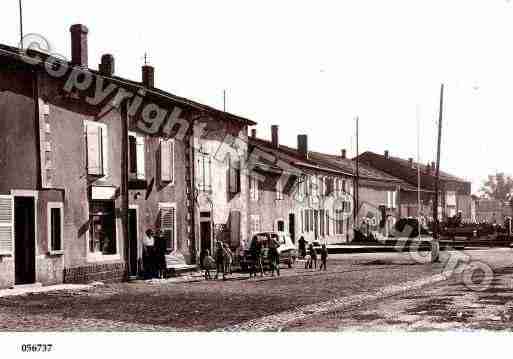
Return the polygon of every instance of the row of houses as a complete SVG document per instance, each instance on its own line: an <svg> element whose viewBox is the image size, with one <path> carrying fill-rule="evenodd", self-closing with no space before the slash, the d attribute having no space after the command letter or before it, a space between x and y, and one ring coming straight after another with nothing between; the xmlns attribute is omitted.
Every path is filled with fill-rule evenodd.
<svg viewBox="0 0 513 359"><path fill-rule="evenodd" d="M434 194L434 166L368 152L358 156L359 176L355 175L355 160L347 158L345 149L338 156L309 150L307 134L298 135L296 149L279 143L279 125L272 126L269 140L257 137L254 121L163 91L156 86L155 68L147 64L142 67L140 82L115 76L115 58L108 54L103 55L97 70L89 67L88 50L88 27L74 24L70 29L72 50L70 62L61 56L0 45L0 236L0 288L38 282L44 285L102 280L122 280L140 273L144 232L150 228L156 230L166 239L169 264L178 268L195 268L205 250L213 250L216 239L228 243L235 252L246 247L255 231L272 230L288 232L296 243L299 237L331 243L352 242L356 225L387 235L397 218L405 216L429 216ZM459 211L466 217L470 210L470 183L442 172L440 198L442 215L451 216ZM420 187L423 213L418 213L416 176L418 167L422 173Z"/></svg>

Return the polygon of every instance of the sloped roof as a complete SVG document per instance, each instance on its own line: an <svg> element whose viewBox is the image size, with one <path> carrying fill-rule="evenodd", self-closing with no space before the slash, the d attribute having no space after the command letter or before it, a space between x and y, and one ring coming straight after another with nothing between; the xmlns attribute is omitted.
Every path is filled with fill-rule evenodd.
<svg viewBox="0 0 513 359"><path fill-rule="evenodd" d="M287 146L281 145L277 148L274 147L271 142L260 138L250 137L249 142L250 147L255 147L262 151L270 154L292 166L302 168L303 170L318 171L347 176L352 177L353 175L351 171L332 164L322 162L310 157L310 152L307 160L297 150Z"/></svg>
<svg viewBox="0 0 513 359"><path fill-rule="evenodd" d="M387 159L384 155L377 154L371 151L367 151L359 155L360 163L364 163L368 166L374 167L382 171L399 178L415 186L417 185L418 175L418 169L420 168L421 185L424 189L425 186L432 187L435 180L434 174L428 173L428 169L427 165L416 163L418 162L406 160L398 157L389 156ZM443 171L440 171L440 181L455 182L470 186L470 182Z"/></svg>
<svg viewBox="0 0 513 359"><path fill-rule="evenodd" d="M213 108L213 107L182 97L170 93L158 88L147 88L142 83L116 76L107 76L96 70L88 68L87 70L96 75L100 76L121 86L129 86L135 89L134 92L140 89L144 89L146 93L158 96L163 99L179 104L185 105L191 108L219 116L222 120L223 118L236 121L248 125L255 125L255 122L243 117ZM43 63L30 65L28 62L23 60L24 54L20 53L20 49L3 44L0 44L0 56L8 57L12 59L34 67L40 67ZM46 53L31 49L26 52L36 54L41 58L42 62L46 61L50 56ZM64 63L70 68L74 66L71 62L53 57L54 61Z"/></svg>

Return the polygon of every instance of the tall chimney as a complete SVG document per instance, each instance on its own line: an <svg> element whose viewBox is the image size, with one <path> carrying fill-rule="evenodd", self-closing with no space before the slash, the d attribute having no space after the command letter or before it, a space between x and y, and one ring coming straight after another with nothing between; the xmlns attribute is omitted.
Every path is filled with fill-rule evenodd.
<svg viewBox="0 0 513 359"><path fill-rule="evenodd" d="M85 67L88 67L88 46L87 37L89 30L85 25L79 24L75 24L70 27L71 37L72 64Z"/></svg>
<svg viewBox="0 0 513 359"><path fill-rule="evenodd" d="M413 168L414 168L413 162L413 158L410 157L408 160L409 164L410 167Z"/></svg>
<svg viewBox="0 0 513 359"><path fill-rule="evenodd" d="M256 138L257 131L255 130L257 129L251 129L251 136L252 138Z"/></svg>
<svg viewBox="0 0 513 359"><path fill-rule="evenodd" d="M431 169L433 174L436 174L436 168L435 163L433 160L431 163Z"/></svg>
<svg viewBox="0 0 513 359"><path fill-rule="evenodd" d="M386 150L385 149L384 154L385 159L387 159L388 161L389 157L389 152L390 151Z"/></svg>
<svg viewBox="0 0 513 359"><path fill-rule="evenodd" d="M115 71L115 61L113 55L109 54L103 54L101 58L101 62L99 66L99 70L102 75L112 77Z"/></svg>
<svg viewBox="0 0 513 359"><path fill-rule="evenodd" d="M347 158L346 153L346 149L342 149L341 152L341 157L342 159L346 159Z"/></svg>
<svg viewBox="0 0 513 359"><path fill-rule="evenodd" d="M272 125L271 128L272 146L275 148L279 148L279 135L278 131L279 127L278 125Z"/></svg>
<svg viewBox="0 0 513 359"><path fill-rule="evenodd" d="M308 159L308 139L307 135L303 134L297 136L297 147L298 151L303 158Z"/></svg>
<svg viewBox="0 0 513 359"><path fill-rule="evenodd" d="M154 67L153 67L149 65L143 65L142 68L142 84L148 88L154 88Z"/></svg>

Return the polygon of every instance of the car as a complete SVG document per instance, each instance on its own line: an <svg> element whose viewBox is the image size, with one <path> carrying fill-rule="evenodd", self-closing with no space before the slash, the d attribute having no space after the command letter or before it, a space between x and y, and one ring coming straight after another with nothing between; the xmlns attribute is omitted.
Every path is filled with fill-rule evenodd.
<svg viewBox="0 0 513 359"><path fill-rule="evenodd" d="M280 258L280 263L284 263L290 268L292 268L297 258L297 250L290 236L283 232L270 231L268 232L258 232L253 235L251 241L259 241L263 247L263 263L266 267L271 263L268 255L269 249L269 243L272 238L277 239L279 244L278 251ZM248 270L252 261L251 251L250 253L251 244L247 249L243 250L240 257L240 265L242 270L244 271Z"/></svg>

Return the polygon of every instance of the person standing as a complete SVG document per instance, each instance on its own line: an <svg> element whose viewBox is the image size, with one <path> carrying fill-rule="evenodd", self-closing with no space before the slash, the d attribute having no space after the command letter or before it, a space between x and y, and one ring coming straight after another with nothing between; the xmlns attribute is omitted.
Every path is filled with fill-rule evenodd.
<svg viewBox="0 0 513 359"><path fill-rule="evenodd" d="M315 270L317 267L317 253L315 248L312 243L309 246L309 253L310 259L309 268L312 269L312 266Z"/></svg>
<svg viewBox="0 0 513 359"><path fill-rule="evenodd" d="M298 241L298 247L299 257L303 259L304 259L306 255L306 241L302 235Z"/></svg>
<svg viewBox="0 0 513 359"><path fill-rule="evenodd" d="M159 235L155 237L154 254L155 252L155 268L157 277L162 279L165 278L166 270L166 260L165 256L166 252L166 240L160 231Z"/></svg>
<svg viewBox="0 0 513 359"><path fill-rule="evenodd" d="M276 271L277 275L280 276L279 257L279 250L278 252L279 244L277 238L272 237L270 238L269 247L269 257L271 269L271 276L274 276L274 271Z"/></svg>
<svg viewBox="0 0 513 359"><path fill-rule="evenodd" d="M143 239L143 261L144 279L151 279L155 274L155 267L154 260L155 256L154 254L155 250L154 249L155 241L154 234L152 229L147 229L145 233L145 237Z"/></svg>
<svg viewBox="0 0 513 359"><path fill-rule="evenodd" d="M215 261L210 254L210 250L206 249L203 258L202 265L205 271L204 275L206 280L208 280L212 279L210 272L215 266Z"/></svg>
<svg viewBox="0 0 513 359"><path fill-rule="evenodd" d="M328 252L326 245L327 244L323 244L321 248L320 255L321 262L319 270L323 270L323 268L326 272L327 268L327 264Z"/></svg>
<svg viewBox="0 0 513 359"><path fill-rule="evenodd" d="M233 257L233 253L230 248L228 244L224 243L223 242L224 250L224 273L227 273L232 274L232 267Z"/></svg>
<svg viewBox="0 0 513 359"><path fill-rule="evenodd" d="M223 280L225 280L224 261L224 253L225 253L223 244L221 241L217 241L216 244L215 260L216 262L216 274L215 279L218 279L219 273L222 273Z"/></svg>

